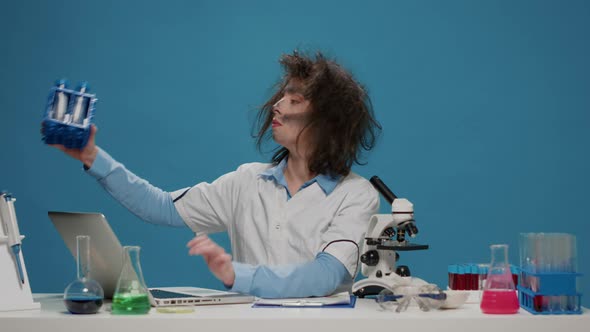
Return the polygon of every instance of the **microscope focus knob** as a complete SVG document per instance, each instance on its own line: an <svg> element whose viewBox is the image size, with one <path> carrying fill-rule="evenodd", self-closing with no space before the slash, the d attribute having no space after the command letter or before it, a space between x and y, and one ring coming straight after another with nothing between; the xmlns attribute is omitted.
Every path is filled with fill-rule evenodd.
<svg viewBox="0 0 590 332"><path fill-rule="evenodd" d="M369 266L375 266L378 264L379 260L379 255L377 251L375 250L370 250L361 255L360 261L363 263Z"/></svg>
<svg viewBox="0 0 590 332"><path fill-rule="evenodd" d="M396 274L397 274L402 277L407 277L411 276L410 270L408 266L404 265L399 265L396 270Z"/></svg>

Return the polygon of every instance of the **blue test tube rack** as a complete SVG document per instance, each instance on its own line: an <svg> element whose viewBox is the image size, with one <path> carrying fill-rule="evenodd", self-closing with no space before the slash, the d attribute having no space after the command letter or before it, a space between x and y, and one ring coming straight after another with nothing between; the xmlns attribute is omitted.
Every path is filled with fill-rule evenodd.
<svg viewBox="0 0 590 332"><path fill-rule="evenodd" d="M574 272L548 272L536 273L526 269L521 268L518 288L520 306L531 313L537 315L574 314L582 314L581 300L582 294L578 292L577 285L577 278L583 274Z"/></svg>
<svg viewBox="0 0 590 332"><path fill-rule="evenodd" d="M68 148L82 149L87 144L90 134L90 127L92 123L96 109L96 104L97 100L96 95L88 92L87 82L81 82L78 90L68 89L66 80L59 80L54 87L52 87L49 94L42 125L42 140L47 144L60 144Z"/></svg>

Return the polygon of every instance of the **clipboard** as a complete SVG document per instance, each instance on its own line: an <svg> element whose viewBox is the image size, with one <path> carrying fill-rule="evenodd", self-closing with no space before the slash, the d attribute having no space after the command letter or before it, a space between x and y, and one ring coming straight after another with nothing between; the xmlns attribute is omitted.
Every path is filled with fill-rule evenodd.
<svg viewBox="0 0 590 332"><path fill-rule="evenodd" d="M346 303L330 303L330 301L322 302L322 299L328 299L326 298L310 298L288 299L276 300L267 302L263 301L256 301L252 306L252 308L354 308L356 303L356 296L352 295L349 295L349 301Z"/></svg>

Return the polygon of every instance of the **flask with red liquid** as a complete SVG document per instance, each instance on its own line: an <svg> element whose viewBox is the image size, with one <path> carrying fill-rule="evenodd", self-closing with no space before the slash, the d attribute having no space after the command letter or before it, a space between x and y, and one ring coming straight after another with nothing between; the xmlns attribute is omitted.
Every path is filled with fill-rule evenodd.
<svg viewBox="0 0 590 332"><path fill-rule="evenodd" d="M504 244L490 245L492 258L484 288L480 307L483 313L490 314L513 314L518 312L519 308L519 304L517 294L508 259L508 245Z"/></svg>

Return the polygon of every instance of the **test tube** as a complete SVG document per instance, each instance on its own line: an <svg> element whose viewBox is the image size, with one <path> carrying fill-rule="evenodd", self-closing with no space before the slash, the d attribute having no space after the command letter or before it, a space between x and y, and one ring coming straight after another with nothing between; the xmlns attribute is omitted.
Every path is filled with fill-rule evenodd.
<svg viewBox="0 0 590 332"><path fill-rule="evenodd" d="M518 285L519 277L518 268L516 266L512 265L510 265L510 269L511 271L512 277L515 287Z"/></svg>
<svg viewBox="0 0 590 332"><path fill-rule="evenodd" d="M456 290L456 282L457 270L457 266L456 264L452 264L448 266L448 287L452 290Z"/></svg>
<svg viewBox="0 0 590 332"><path fill-rule="evenodd" d="M458 278L459 290L465 290L467 289L468 279L468 274L469 272L467 268L466 264L459 264L458 273L459 271Z"/></svg>
<svg viewBox="0 0 590 332"><path fill-rule="evenodd" d="M479 270L479 264L472 264L471 270L473 274L472 284L471 289L474 290L479 290L479 287L481 278Z"/></svg>
<svg viewBox="0 0 590 332"><path fill-rule="evenodd" d="M53 101L52 112L52 118L58 121L63 121L66 114L69 100L69 96L63 91L58 89L65 89L67 86L67 81L61 78L56 84L57 90L56 88Z"/></svg>
<svg viewBox="0 0 590 332"><path fill-rule="evenodd" d="M532 273L531 251L531 234L529 233L524 234L524 232L521 236L522 240L521 244L522 248L521 253L521 267L525 270Z"/></svg>
<svg viewBox="0 0 590 332"><path fill-rule="evenodd" d="M79 88L80 95L76 96L72 113L72 122L78 124L82 124L87 115L89 104L89 98L83 95L87 89L87 82L82 82Z"/></svg>
<svg viewBox="0 0 590 332"><path fill-rule="evenodd" d="M489 267L489 264L478 264L479 276L479 281L478 290L482 290L484 289L485 281L486 281Z"/></svg>

